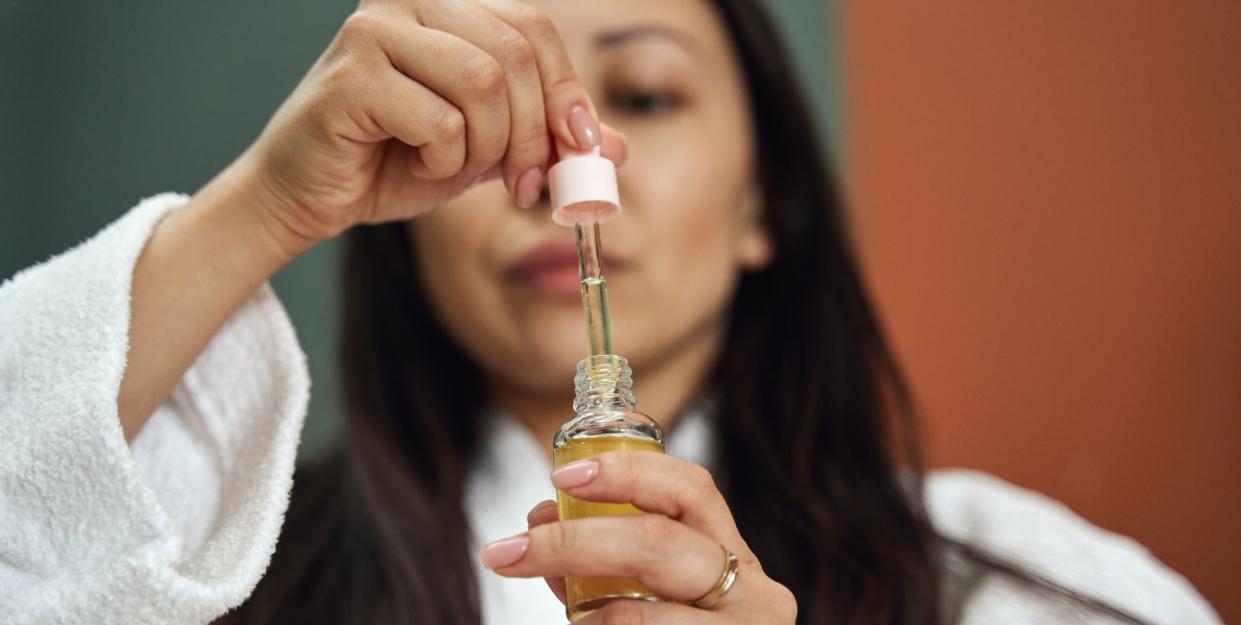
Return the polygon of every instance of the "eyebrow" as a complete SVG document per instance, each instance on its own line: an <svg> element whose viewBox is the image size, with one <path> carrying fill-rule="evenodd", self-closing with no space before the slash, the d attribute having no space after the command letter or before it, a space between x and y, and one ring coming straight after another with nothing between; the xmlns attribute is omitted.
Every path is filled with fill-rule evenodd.
<svg viewBox="0 0 1241 625"><path fill-rule="evenodd" d="M700 52L700 46L687 36L675 30L660 25L640 25L623 28L602 33L595 38L594 44L596 48L608 48L623 45L633 41L648 38L655 38L671 41L692 52Z"/></svg>

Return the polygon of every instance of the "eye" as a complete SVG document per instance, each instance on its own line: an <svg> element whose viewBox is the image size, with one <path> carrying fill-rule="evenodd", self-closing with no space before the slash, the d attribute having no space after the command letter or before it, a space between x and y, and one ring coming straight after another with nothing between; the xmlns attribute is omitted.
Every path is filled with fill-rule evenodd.
<svg viewBox="0 0 1241 625"><path fill-rule="evenodd" d="M607 99L609 108L617 114L638 117L652 117L668 113L674 110L681 104L677 96L669 92L654 90L618 89L609 93Z"/></svg>

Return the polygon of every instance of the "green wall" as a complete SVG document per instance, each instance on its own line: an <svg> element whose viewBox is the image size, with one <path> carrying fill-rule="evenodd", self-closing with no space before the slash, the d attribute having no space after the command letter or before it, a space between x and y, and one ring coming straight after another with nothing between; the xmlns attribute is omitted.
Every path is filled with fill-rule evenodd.
<svg viewBox="0 0 1241 625"><path fill-rule="evenodd" d="M331 37L354 4L345 2L298 2L290 0L192 2L185 0L139 3L0 0L0 276L6 277L92 235L143 197L167 190L193 192L245 148ZM310 360L314 387L303 453L313 453L331 439L338 391L333 381L337 246L329 242L304 255L275 277L273 284L288 308ZM831 6L820 0L770 0L823 122L838 137L834 33L825 33L825 25L834 24Z"/></svg>

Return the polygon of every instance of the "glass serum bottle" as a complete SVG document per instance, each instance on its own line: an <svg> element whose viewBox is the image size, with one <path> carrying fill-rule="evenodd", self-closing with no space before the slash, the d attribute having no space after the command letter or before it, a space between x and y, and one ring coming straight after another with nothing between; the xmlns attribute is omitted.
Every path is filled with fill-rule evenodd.
<svg viewBox="0 0 1241 625"><path fill-rule="evenodd" d="M613 355L597 355L588 357L579 363L575 380L576 395L573 406L576 415L559 428L553 443L554 465L558 466L611 451L633 451L664 452L662 430L653 419L636 411L636 402L632 389L632 374L625 358ZM566 580L566 609L570 620L574 620L609 601L620 598L654 600L656 596L636 581L622 578L591 578L568 576ZM644 514L629 503L601 503L584 501L557 490L559 518L565 520L596 516Z"/></svg>
<svg viewBox="0 0 1241 625"><path fill-rule="evenodd" d="M613 353L610 332L610 319L599 225L621 212L614 163L600 156L597 148L591 152L574 152L559 145L561 160L549 170L548 178L554 222L575 228L582 299L589 353L578 365L575 380L574 416L560 427L552 443L555 467L611 451L664 452L663 434L657 422L636 410L636 399L632 390L632 372L626 359ZM614 599L656 600L656 595L632 579L566 576L566 610L569 620L576 620ZM629 503L601 503L584 501L557 490L558 515L561 521L598 516L644 514Z"/></svg>

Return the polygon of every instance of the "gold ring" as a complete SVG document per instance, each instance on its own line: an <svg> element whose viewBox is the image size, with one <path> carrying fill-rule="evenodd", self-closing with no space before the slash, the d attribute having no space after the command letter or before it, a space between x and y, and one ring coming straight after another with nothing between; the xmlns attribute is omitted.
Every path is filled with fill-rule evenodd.
<svg viewBox="0 0 1241 625"><path fill-rule="evenodd" d="M739 568L738 558L725 547L721 545L724 556L724 568L718 581L714 587L700 598L691 602L695 606L702 609L709 609L718 603L732 588L736 580Z"/></svg>

